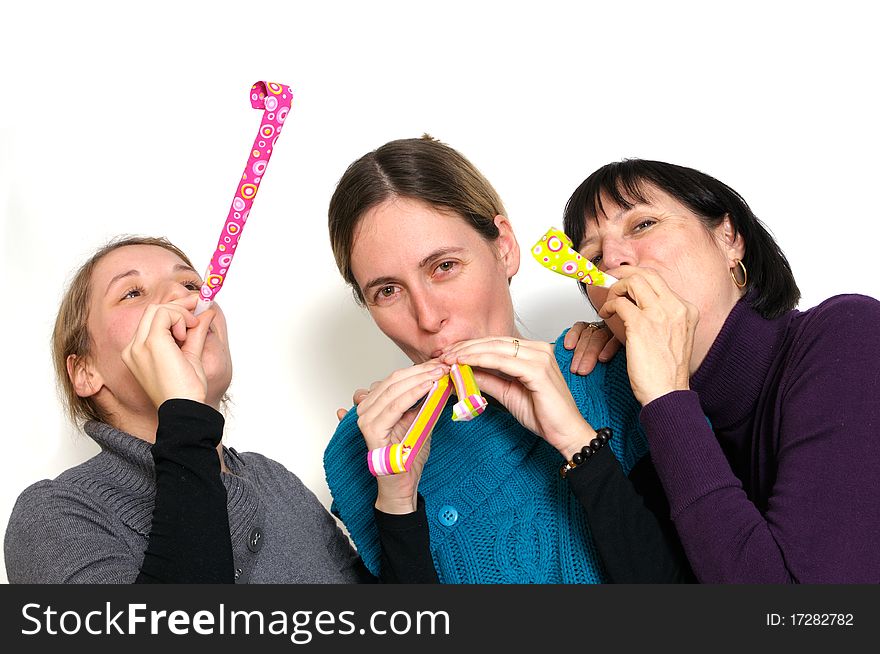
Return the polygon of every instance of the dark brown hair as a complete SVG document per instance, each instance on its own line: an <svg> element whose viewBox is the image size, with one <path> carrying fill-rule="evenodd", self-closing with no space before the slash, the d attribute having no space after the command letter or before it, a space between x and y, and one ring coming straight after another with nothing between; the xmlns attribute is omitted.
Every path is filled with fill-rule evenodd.
<svg viewBox="0 0 880 654"><path fill-rule="evenodd" d="M800 292L786 257L772 236L739 194L727 185L706 174L694 169L658 161L629 159L608 164L593 172L575 191L566 205L564 217L564 230L577 247L584 238L587 220L595 220L598 213L603 211L600 198L604 194L622 208L628 209L637 203L647 203L651 185L675 198L696 215L707 230L713 230L728 216L734 229L744 240L743 264L749 272L745 292L750 294L753 308L765 318L777 317L794 308L800 299ZM579 288L585 293L586 286L579 283Z"/></svg>
<svg viewBox="0 0 880 654"><path fill-rule="evenodd" d="M500 235L494 221L496 215L507 215L497 192L473 164L454 149L424 134L421 138L394 140L361 157L350 165L338 183L329 205L329 231L332 248L339 271L350 286L357 302L363 306L364 298L351 269L351 253L357 224L367 211L393 197L414 199L458 215L488 241L493 241Z"/></svg>

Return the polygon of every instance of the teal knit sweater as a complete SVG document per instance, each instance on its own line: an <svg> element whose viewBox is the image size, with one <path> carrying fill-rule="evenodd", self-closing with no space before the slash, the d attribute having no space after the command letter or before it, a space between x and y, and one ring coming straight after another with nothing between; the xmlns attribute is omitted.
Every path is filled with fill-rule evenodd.
<svg viewBox="0 0 880 654"><path fill-rule="evenodd" d="M604 577L583 509L558 471L564 459L553 447L518 423L503 407L493 401L481 416L469 422L454 422L445 414L434 428L430 454L418 489L425 499L434 565L442 583L601 583ZM324 454L325 475L334 500L331 510L343 521L368 569L379 575L380 545L372 514L378 487L366 464L367 447L357 425L357 412L352 409L339 425ZM626 474L647 451L647 443L638 420L640 406L633 396L627 377L625 355L621 352L609 364L600 364L586 378L569 372L572 354L562 346L564 333L556 340L555 356L582 416L594 427L611 426L615 436L610 445Z"/></svg>

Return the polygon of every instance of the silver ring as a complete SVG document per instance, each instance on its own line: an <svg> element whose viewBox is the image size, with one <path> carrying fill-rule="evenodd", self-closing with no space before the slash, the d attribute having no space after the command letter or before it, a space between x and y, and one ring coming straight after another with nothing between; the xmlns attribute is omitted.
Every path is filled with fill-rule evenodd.
<svg viewBox="0 0 880 654"><path fill-rule="evenodd" d="M516 358L518 354L520 347L520 341L517 339L513 339L513 343L515 347L514 356L513 354L514 358Z"/></svg>

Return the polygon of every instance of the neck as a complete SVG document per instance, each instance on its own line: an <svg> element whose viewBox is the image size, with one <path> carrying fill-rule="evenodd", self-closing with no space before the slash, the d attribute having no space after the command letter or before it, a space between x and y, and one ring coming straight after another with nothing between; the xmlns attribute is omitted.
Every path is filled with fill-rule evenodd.
<svg viewBox="0 0 880 654"><path fill-rule="evenodd" d="M730 297L724 308L720 311L706 312L701 313L696 329L689 367L689 375L692 376L698 369L715 342L731 312L743 295L738 293Z"/></svg>
<svg viewBox="0 0 880 654"><path fill-rule="evenodd" d="M118 411L110 414L109 423L117 429L151 444L155 444L158 427L158 415L155 408L150 411L138 412ZM223 445L221 441L217 448L221 468L221 472L228 472L223 455ZM212 407L219 410L217 404Z"/></svg>

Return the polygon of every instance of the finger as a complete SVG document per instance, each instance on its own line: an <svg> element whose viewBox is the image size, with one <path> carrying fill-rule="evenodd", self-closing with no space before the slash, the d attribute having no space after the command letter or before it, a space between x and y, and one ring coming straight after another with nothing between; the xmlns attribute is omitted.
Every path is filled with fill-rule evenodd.
<svg viewBox="0 0 880 654"><path fill-rule="evenodd" d="M468 363L468 359L483 353L491 353L516 359L531 360L542 359L553 352L553 345L542 341L530 341L519 339L510 339L503 337L497 337L490 339L480 339L476 341L470 341L454 348L448 353L442 356L441 360L448 364L457 363ZM515 345L517 340L519 341L519 346Z"/></svg>
<svg viewBox="0 0 880 654"><path fill-rule="evenodd" d="M659 296L667 292L672 292L665 280L654 268L633 266L625 266L619 269L621 272L620 279L627 279L638 276L644 279Z"/></svg>
<svg viewBox="0 0 880 654"><path fill-rule="evenodd" d="M348 412L347 410L343 408L339 408L336 412L336 416L338 420L340 422L344 419Z"/></svg>
<svg viewBox="0 0 880 654"><path fill-rule="evenodd" d="M363 404L358 407L358 425L370 448L379 447L390 442L395 427L411 407L431 390L435 382L430 381L417 384L401 395L382 403L377 403L368 409L362 412Z"/></svg>
<svg viewBox="0 0 880 654"><path fill-rule="evenodd" d="M480 350L485 346L494 346L500 343L505 344L512 354L517 353L516 342L520 342L520 348L524 347L539 350L550 348L552 350L552 344L540 341L532 341L512 336L491 336L473 339L456 343L446 348L440 356L440 360L447 363L456 355L462 351L469 350Z"/></svg>
<svg viewBox="0 0 880 654"><path fill-rule="evenodd" d="M519 380L526 385L537 378L546 368L549 363L548 358L553 356L536 351L520 349L518 357L512 357L509 352L505 354L489 351L470 351L457 357L459 363L481 368L493 372L499 372Z"/></svg>
<svg viewBox="0 0 880 654"><path fill-rule="evenodd" d="M511 384L518 383L514 380L506 379L500 377L487 370L481 369L474 369L474 377L482 394L488 395L503 403Z"/></svg>
<svg viewBox="0 0 880 654"><path fill-rule="evenodd" d="M393 372L386 378L378 382L374 382L369 389L371 394L380 393L384 392L389 386L402 380L420 375L427 371L431 371L439 365L445 365L437 359L432 360L397 370Z"/></svg>
<svg viewBox="0 0 880 654"><path fill-rule="evenodd" d="M566 334L564 340L563 345L565 349L570 350L574 349L582 334L588 327L587 322L579 321L573 324Z"/></svg>
<svg viewBox="0 0 880 654"><path fill-rule="evenodd" d="M386 408L387 404L414 386L426 382L432 383L449 373L450 367L440 363L434 363L429 367L419 366L420 371L416 374L398 375L394 374L375 387L371 387L369 393L362 397L357 405L359 415L363 415L375 405ZM401 411L409 408L405 406Z"/></svg>
<svg viewBox="0 0 880 654"><path fill-rule="evenodd" d="M387 388L384 392L378 393L374 392L357 407L360 425L363 432L365 427L386 435L406 411L410 409L416 402L430 391L434 383L445 374L443 367L438 367L419 376L405 378Z"/></svg>
<svg viewBox="0 0 880 654"><path fill-rule="evenodd" d="M148 305L143 313L133 336L127 348L128 351L131 356L136 356L138 351L141 349L148 336L153 317L158 305Z"/></svg>
<svg viewBox="0 0 880 654"><path fill-rule="evenodd" d="M641 311L629 297L617 297L606 301L597 313L604 319L608 319L616 314L623 320L625 330L641 315Z"/></svg>
<svg viewBox="0 0 880 654"><path fill-rule="evenodd" d="M612 359L621 347L621 343L616 337L612 337L605 345L598 356L599 361L606 363Z"/></svg>
<svg viewBox="0 0 880 654"><path fill-rule="evenodd" d="M606 301L615 297L625 297L630 299L640 308L644 308L657 305L659 302L659 296L644 276L638 273L629 276L625 279L621 279L610 287Z"/></svg>
<svg viewBox="0 0 880 654"><path fill-rule="evenodd" d="M199 293L194 291L185 296L173 300L168 303L179 306L191 312L194 311L197 305L199 297Z"/></svg>
<svg viewBox="0 0 880 654"><path fill-rule="evenodd" d="M213 307L205 311L196 318L198 322L196 326L187 330L184 343L181 348L182 351L201 359L202 354L206 340L210 330L210 327L217 315L217 309Z"/></svg>
<svg viewBox="0 0 880 654"><path fill-rule="evenodd" d="M162 304L157 308L150 327L149 337L160 339L164 338L169 331L177 343L183 343L186 339L187 329L195 327L198 323L198 319L191 313L179 306L170 304Z"/></svg>
<svg viewBox="0 0 880 654"><path fill-rule="evenodd" d="M508 342L511 342L514 337L510 337L495 335L497 336L489 336L459 341L444 348L442 352L444 354L454 350L465 346L478 344L496 340L503 338L507 338ZM440 358L442 359L442 354Z"/></svg>
<svg viewBox="0 0 880 654"><path fill-rule="evenodd" d="M582 375L587 375L593 370L598 359L598 356L605 342L605 332L602 330L593 329L590 334L579 341L576 347L571 366L571 370L577 374Z"/></svg>
<svg viewBox="0 0 880 654"><path fill-rule="evenodd" d="M355 391L352 398L353 405L357 406L369 395L371 391L367 389L360 388Z"/></svg>

